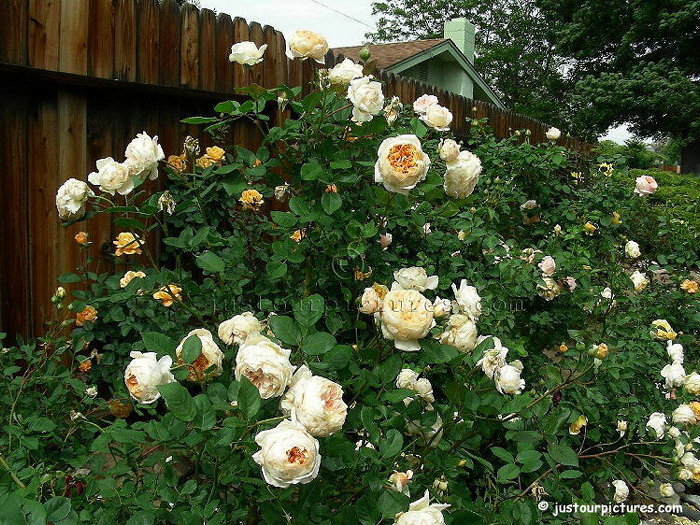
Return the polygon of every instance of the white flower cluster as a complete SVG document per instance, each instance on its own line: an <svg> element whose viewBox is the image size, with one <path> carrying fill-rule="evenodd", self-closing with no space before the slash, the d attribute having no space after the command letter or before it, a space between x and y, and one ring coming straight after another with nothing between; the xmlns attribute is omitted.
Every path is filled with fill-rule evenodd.
<svg viewBox="0 0 700 525"><path fill-rule="evenodd" d="M430 127L438 131L449 131L453 116L449 109L440 105L437 96L425 94L414 101L413 106L414 111L423 122Z"/></svg>
<svg viewBox="0 0 700 525"><path fill-rule="evenodd" d="M525 380L520 377L523 369L523 363L519 360L515 360L509 363L506 361L509 349L503 345L498 337L486 335L488 336L480 336L477 340L477 345L490 338L493 340L493 347L484 351L481 359L477 361L476 366L480 366L487 377L494 380L497 390L502 394L516 395L521 393L525 386Z"/></svg>

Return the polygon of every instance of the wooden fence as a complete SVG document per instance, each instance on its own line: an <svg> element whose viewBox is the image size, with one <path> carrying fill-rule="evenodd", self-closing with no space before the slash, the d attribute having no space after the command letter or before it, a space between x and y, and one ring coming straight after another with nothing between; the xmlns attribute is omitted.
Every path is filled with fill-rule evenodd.
<svg viewBox="0 0 700 525"><path fill-rule="evenodd" d="M157 134L167 155L179 153L185 135L199 136L199 129L190 129L179 121L194 114L211 114L214 102L231 98L233 87L256 83L268 88L280 84L308 86L316 66L309 61L289 61L285 56L284 35L270 27L187 5L181 8L172 0L0 0L0 91L3 97L0 106L0 189L3 200L0 216L4 237L0 251L0 331L27 336L39 336L58 274L74 271L80 261L73 237L80 227L61 228L56 215L54 199L57 188L69 177L85 179L99 158L111 156L121 160L127 142L140 131ZM545 125L533 119L411 80L380 72L388 96L396 95L408 104L423 93L434 93L453 113L456 134L468 132L468 117L487 117L497 136L506 137L512 129L530 128L534 142L544 140ZM246 40L269 45L263 63L249 71L227 61L232 43ZM92 255L101 259L103 267L109 268L109 259L102 257L115 233L107 218L97 218L84 225L93 243ZM261 138L243 123L232 131L233 142L254 149ZM576 148L580 144L572 139L564 139L563 144ZM338 60L329 52L327 66Z"/></svg>

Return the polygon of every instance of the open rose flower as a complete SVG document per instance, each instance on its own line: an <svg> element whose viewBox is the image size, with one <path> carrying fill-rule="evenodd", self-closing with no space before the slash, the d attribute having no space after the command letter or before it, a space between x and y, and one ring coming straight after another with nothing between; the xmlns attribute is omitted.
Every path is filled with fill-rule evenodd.
<svg viewBox="0 0 700 525"><path fill-rule="evenodd" d="M493 376L496 383L496 388L500 393L513 395L520 394L523 390L525 386L525 380L521 378L522 365L518 360L500 367Z"/></svg>
<svg viewBox="0 0 700 525"><path fill-rule="evenodd" d="M141 133L128 144L125 153L126 159L125 164L129 169L131 176L138 178L142 180L147 177L152 180L158 178L158 163L165 158L164 153L157 136L150 137L145 131Z"/></svg>
<svg viewBox="0 0 700 525"><path fill-rule="evenodd" d="M677 337L677 333L673 329L667 320L663 319L658 319L651 322L651 324L653 329L649 332L653 337L659 340L663 340L672 341Z"/></svg>
<svg viewBox="0 0 700 525"><path fill-rule="evenodd" d="M409 511L401 514L395 520L394 525L445 525L445 520L441 512L450 506L446 504L431 504L429 492L426 488L424 496L420 499L409 504Z"/></svg>
<svg viewBox="0 0 700 525"><path fill-rule="evenodd" d="M465 198L472 194L479 179L482 168L480 158L465 149L459 153L455 162L447 164L447 168L445 173L443 186L446 194L452 197L459 198Z"/></svg>
<svg viewBox="0 0 700 525"><path fill-rule="evenodd" d="M663 413L656 412L651 414L646 424L646 427L652 429L655 434L657 439L662 439L665 433L666 417Z"/></svg>
<svg viewBox="0 0 700 525"><path fill-rule="evenodd" d="M420 116L420 120L430 127L438 131L447 131L450 129L450 125L453 119L453 116L449 109L438 104L433 104L426 109L425 113Z"/></svg>
<svg viewBox="0 0 700 525"><path fill-rule="evenodd" d="M342 398L343 390L339 384L322 377L313 375L306 365L302 365L293 376L290 385L281 402L280 407L285 415L293 415L299 423L303 425L312 436L326 437L341 429L347 416L347 406Z"/></svg>
<svg viewBox="0 0 700 525"><path fill-rule="evenodd" d="M442 160L448 165L457 161L460 150L460 146L455 140L451 139L445 139L440 142L439 149L439 155Z"/></svg>
<svg viewBox="0 0 700 525"><path fill-rule="evenodd" d="M116 256L140 254L142 253L141 246L143 245L143 241L136 235L130 232L120 232L113 243L116 247L115 254Z"/></svg>
<svg viewBox="0 0 700 525"><path fill-rule="evenodd" d="M381 144L378 151L378 159L375 165L375 181L383 184L387 191L400 193L405 195L425 178L430 164L430 160L427 154L422 151L420 140L414 135L400 135L385 139Z"/></svg>
<svg viewBox="0 0 700 525"><path fill-rule="evenodd" d="M630 490L625 481L617 479L619 480L613 480L612 485L615 487L614 500L617 503L621 503L625 501L629 496Z"/></svg>
<svg viewBox="0 0 700 525"><path fill-rule="evenodd" d="M318 441L306 431L300 423L285 419L274 428L260 432L255 437L255 441L262 448L252 456L253 460L262 467L263 477L268 484L281 488L285 488L293 484L306 484L316 478L319 472L321 461Z"/></svg>
<svg viewBox="0 0 700 525"><path fill-rule="evenodd" d="M259 47L253 42L249 41L245 41L233 44L229 57L229 61L248 66L252 66L262 62L263 60L263 56L268 46L264 44Z"/></svg>
<svg viewBox="0 0 700 525"><path fill-rule="evenodd" d="M416 114L420 116L425 115L428 109L434 105L437 105L439 102L436 96L427 94L424 94L414 101L413 108Z"/></svg>
<svg viewBox="0 0 700 525"><path fill-rule="evenodd" d="M466 279L461 279L459 289L454 283L451 285L455 298L455 303L453 306L455 313L462 313L477 321L481 314L481 299L476 288L476 287L468 285Z"/></svg>
<svg viewBox="0 0 700 525"><path fill-rule="evenodd" d="M641 176L636 179L634 193L640 196L644 196L653 194L658 189L658 185L654 178L650 176Z"/></svg>
<svg viewBox="0 0 700 525"><path fill-rule="evenodd" d="M436 275L429 277L424 268L418 267L408 267L395 271L393 275L396 282L401 289L408 290L415 290L422 292L426 290L434 290L438 284L438 276Z"/></svg>
<svg viewBox="0 0 700 525"><path fill-rule="evenodd" d="M546 138L549 140L555 141L559 139L561 135L561 131L558 128L554 127L550 127L546 132Z"/></svg>
<svg viewBox="0 0 700 525"><path fill-rule="evenodd" d="M370 315L381 311L383 306L383 301L389 289L385 286L376 283L365 289L360 300L359 312Z"/></svg>
<svg viewBox="0 0 700 525"><path fill-rule="evenodd" d="M120 288L126 288L131 281L136 278L145 278L146 274L141 271L127 271L124 275L120 280Z"/></svg>
<svg viewBox="0 0 700 525"><path fill-rule="evenodd" d="M253 333L248 335L245 341L240 347L235 360L236 364L234 372L237 380L245 376L259 391L261 398L266 399L281 396L291 380L294 369L289 360L291 350L285 349L258 333Z"/></svg>
<svg viewBox="0 0 700 525"><path fill-rule="evenodd" d="M85 322L93 322L97 319L98 313L96 309L92 305L87 305L82 311L76 314L76 319L75 324L80 327L84 325Z"/></svg>
<svg viewBox="0 0 700 525"><path fill-rule="evenodd" d="M129 353L132 360L127 366L124 373L124 378L125 384L132 398L143 404L150 404L158 400L162 396L158 390L158 386L176 381L170 370L172 363L172 358L169 356L163 356L158 361L156 352L149 352L145 353L134 351Z"/></svg>
<svg viewBox="0 0 700 525"><path fill-rule="evenodd" d="M634 241L630 240L625 245L625 253L628 257L633 258L640 258L641 252L638 243Z"/></svg>
<svg viewBox="0 0 700 525"><path fill-rule="evenodd" d="M131 176L130 170L128 164L116 162L113 158L109 157L108 158L100 159L96 162L97 171L93 172L88 175L88 181L92 184L99 186L100 191L114 195L116 192L122 195L128 195L134 188L134 182Z"/></svg>
<svg viewBox="0 0 700 525"><path fill-rule="evenodd" d="M538 266L541 271L543 276L550 276L554 274L556 270L556 263L554 258L548 255L544 257L538 265Z"/></svg>
<svg viewBox="0 0 700 525"><path fill-rule="evenodd" d="M341 63L337 64L331 69L328 72L328 79L331 84L344 85L349 84L352 80L363 76L363 65L354 63L350 58L345 58Z"/></svg>
<svg viewBox="0 0 700 525"><path fill-rule="evenodd" d="M435 324L432 306L432 302L416 290L406 290L394 287L384 298L382 311L380 317L382 332L385 338L394 341L394 345L397 349L407 351L420 351L419 339L424 338Z"/></svg>
<svg viewBox="0 0 700 525"><path fill-rule="evenodd" d="M329 48L327 40L320 34L307 30L299 30L294 33L289 43L289 48L287 52L287 57L291 59L298 58L304 60L310 58L321 64L325 64L325 56Z"/></svg>
<svg viewBox="0 0 700 525"><path fill-rule="evenodd" d="M243 344L249 335L255 332L260 332L262 329L262 325L252 312L244 312L220 323L218 330L218 336L226 345L237 344Z"/></svg>
<svg viewBox="0 0 700 525"><path fill-rule="evenodd" d="M61 185L57 192L55 202L60 220L74 220L83 216L85 212L85 205L89 197L94 196L94 194L88 185L84 182L74 178L70 178Z"/></svg>
<svg viewBox="0 0 700 525"><path fill-rule="evenodd" d="M213 339L211 332L205 329L196 329L189 332L181 341L176 349L176 354L180 365L184 364L183 355L183 350L186 340L192 336L196 336L200 341L201 345L201 349L199 354L189 366L189 373L187 379L193 382L201 382L211 375L220 375L223 370L222 366L224 355Z"/></svg>
<svg viewBox="0 0 700 525"><path fill-rule="evenodd" d="M670 388L683 386L686 376L684 368L681 362L676 361L672 363L665 365L660 373L663 378L664 376L666 388Z"/></svg>
<svg viewBox="0 0 700 525"><path fill-rule="evenodd" d="M640 271L636 270L630 275L630 279L632 280L635 292L639 292L643 290L647 287L649 283L649 279L647 277L646 273L638 272Z"/></svg>
<svg viewBox="0 0 700 525"><path fill-rule="evenodd" d="M493 379L499 369L506 365L506 360L509 349L503 346L499 338L492 336L479 336L477 340L477 345L482 343L485 340L491 338L494 345L492 349L485 350L480 360L476 361L476 366L480 366L485 374L489 379Z"/></svg>
<svg viewBox="0 0 700 525"><path fill-rule="evenodd" d="M369 76L353 79L350 83L348 88L347 97L353 105L352 116L352 120L360 123L372 120L374 116L382 112L384 105L384 97L381 83L374 80Z"/></svg>
<svg viewBox="0 0 700 525"><path fill-rule="evenodd" d="M170 307L175 301L182 301L181 293L182 289L178 286L174 284L170 284L160 288L159 290L154 293L152 297L157 300L160 300L162 305L166 307Z"/></svg>
<svg viewBox="0 0 700 525"><path fill-rule="evenodd" d="M462 352L469 352L475 348L478 334L475 322L470 316L462 314L454 314L449 317L446 325L445 330L439 337L441 343L448 345L453 346L458 350Z"/></svg>

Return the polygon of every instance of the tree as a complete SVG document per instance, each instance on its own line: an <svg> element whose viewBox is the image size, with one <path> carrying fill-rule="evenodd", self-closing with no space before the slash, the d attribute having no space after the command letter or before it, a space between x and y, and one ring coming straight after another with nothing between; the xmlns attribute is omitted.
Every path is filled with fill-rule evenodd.
<svg viewBox="0 0 700 525"><path fill-rule="evenodd" d="M548 36L550 32L533 0L497 0L493 1L477 0L388 0L373 2L373 13L379 17L376 31L366 35L374 42L384 42L442 37L444 23L452 18L465 17L477 26L475 67L509 108L563 127L568 86L563 74L563 61L556 53Z"/></svg>

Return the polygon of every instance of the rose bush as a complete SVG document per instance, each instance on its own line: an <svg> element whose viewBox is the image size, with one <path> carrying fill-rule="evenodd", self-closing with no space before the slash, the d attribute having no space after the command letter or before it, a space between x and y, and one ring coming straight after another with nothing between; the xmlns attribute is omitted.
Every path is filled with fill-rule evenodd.
<svg viewBox="0 0 700 525"><path fill-rule="evenodd" d="M83 225L75 249L85 252L82 267L58 280L72 288L55 292L46 335L3 350L3 432L0 438L0 521L11 523L167 523L366 524L563 523L579 516L553 516L538 509L538 501L591 503L624 500L673 502L700 481L699 436L697 245L678 223L662 232L653 218L654 181L636 180L557 145L558 129L545 144L532 144L526 129L498 141L483 120L472 119L470 136L454 138L448 130L452 117L433 95L410 101L387 100L368 68L345 62L330 75L321 71L312 91L302 99L300 88L245 88L237 99L217 104L214 116L192 117L187 123L206 125L213 145L207 148L190 138L165 160L156 138L141 133L125 152L126 160L102 159L86 185L71 178L56 195L60 218ZM114 272L87 256L91 217L110 213L117 232L112 255ZM322 35L300 31L291 42L291 57L321 60L328 47ZM227 130L238 120L252 121L262 133L256 152L228 142ZM232 59L255 68L265 49L239 45ZM148 193L140 185L160 173L168 189ZM293 116L273 126L270 116L288 108ZM636 523L631 517L606 519L606 523Z"/></svg>

